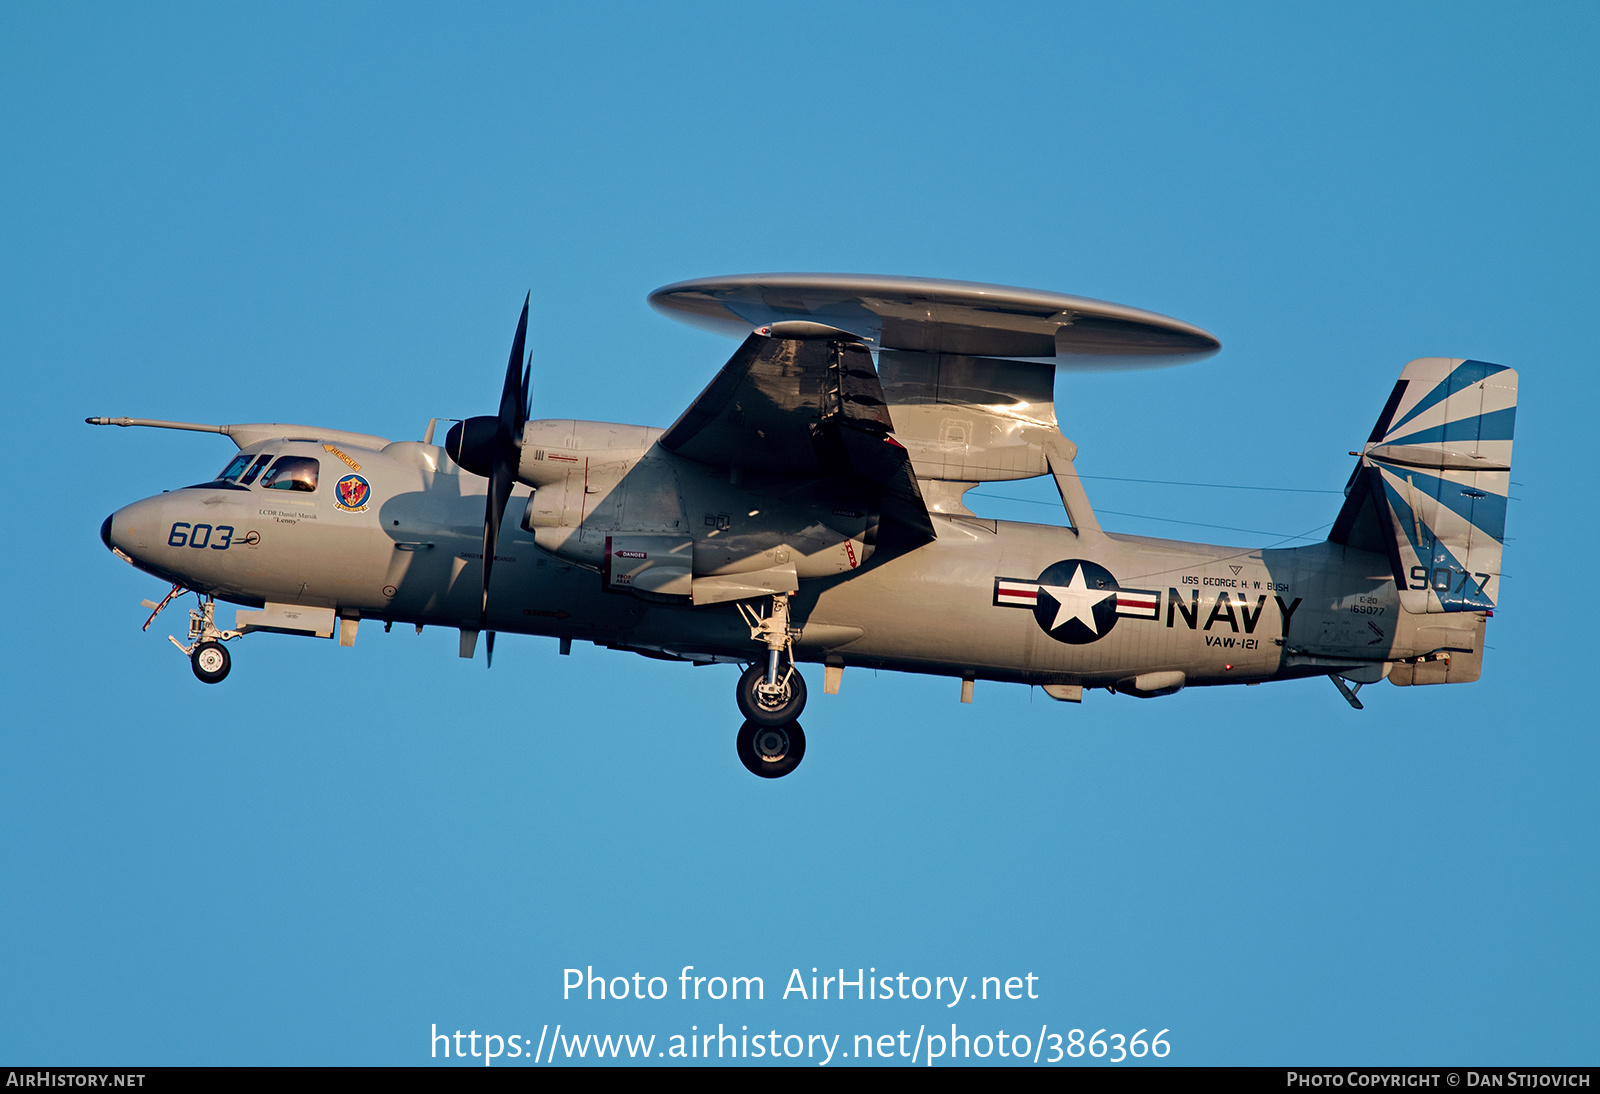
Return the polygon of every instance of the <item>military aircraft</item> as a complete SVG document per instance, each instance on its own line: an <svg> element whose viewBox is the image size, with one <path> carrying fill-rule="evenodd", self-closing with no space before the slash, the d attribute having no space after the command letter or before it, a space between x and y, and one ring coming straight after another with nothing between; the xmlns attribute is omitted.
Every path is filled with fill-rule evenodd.
<svg viewBox="0 0 1600 1094"><path fill-rule="evenodd" d="M1497 602L1518 374L1484 361L1429 357L1406 364L1358 458L1327 541L1296 548L1239 549L1118 534L1101 529L1074 467L1076 448L1059 430L1053 398L1056 372L1200 359L1221 347L1207 331L1149 311L1058 293L923 278L772 273L673 283L648 298L666 315L744 339L704 390L668 428L568 420L531 420L526 300L515 332L497 414L455 420L437 446L434 418L420 442L299 424L216 425L102 416L87 422L223 433L239 450L215 479L134 502L104 520L100 537L116 555L173 586L144 626L185 589L198 595L182 650L200 681L219 683L231 669L227 643L256 631L338 638L351 646L361 620L458 628L462 658L500 631L556 637L563 655L576 640L679 662L739 664L737 753L748 770L770 779L792 772L805 754L803 664L820 664L825 694L837 694L848 666L957 677L966 703L978 679L1040 686L1053 699L1080 703L1087 687L1149 699L1185 688L1328 676L1354 708L1361 685L1466 683L1480 676L1486 622ZM1046 525L978 518L962 501L975 484L1052 475L1066 523ZM239 605L232 630L215 621L217 599Z"/></svg>

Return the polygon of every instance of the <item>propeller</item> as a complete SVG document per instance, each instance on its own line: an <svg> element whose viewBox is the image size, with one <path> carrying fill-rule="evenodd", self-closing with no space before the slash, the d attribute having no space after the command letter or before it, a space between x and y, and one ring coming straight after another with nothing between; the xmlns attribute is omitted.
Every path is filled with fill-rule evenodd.
<svg viewBox="0 0 1600 1094"><path fill-rule="evenodd" d="M504 511L516 481L522 433L531 411L531 354L524 356L531 291L524 303L515 334L502 391L498 416L474 416L452 426L447 433L445 448L448 455L465 470L489 479L484 528L482 600L480 606L480 631L486 617L490 579ZM492 665L494 631L487 632L487 658Z"/></svg>

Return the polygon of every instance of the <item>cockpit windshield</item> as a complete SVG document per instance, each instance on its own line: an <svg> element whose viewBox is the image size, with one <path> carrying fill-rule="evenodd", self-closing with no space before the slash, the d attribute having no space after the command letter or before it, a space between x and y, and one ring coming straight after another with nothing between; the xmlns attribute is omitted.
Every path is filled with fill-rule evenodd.
<svg viewBox="0 0 1600 1094"><path fill-rule="evenodd" d="M249 466L253 457L247 454L241 454L236 456L218 477L217 481L232 482Z"/></svg>
<svg viewBox="0 0 1600 1094"><path fill-rule="evenodd" d="M245 475L239 480L242 485L250 487L271 459L271 454L260 456Z"/></svg>
<svg viewBox="0 0 1600 1094"><path fill-rule="evenodd" d="M261 482L262 487L268 489L280 489L311 492L317 489L319 462L316 458L294 456L283 456L274 463Z"/></svg>

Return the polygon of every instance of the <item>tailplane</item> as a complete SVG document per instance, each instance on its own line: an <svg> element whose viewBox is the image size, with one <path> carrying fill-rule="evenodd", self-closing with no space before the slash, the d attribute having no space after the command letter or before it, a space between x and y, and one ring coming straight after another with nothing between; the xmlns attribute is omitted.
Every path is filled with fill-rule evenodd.
<svg viewBox="0 0 1600 1094"><path fill-rule="evenodd" d="M1489 611L1497 604L1519 375L1505 366L1465 359L1425 358L1412 361L1404 369L1367 442L1346 490L1346 502L1328 538L1349 547L1386 553L1391 560L1402 609L1413 614Z"/></svg>

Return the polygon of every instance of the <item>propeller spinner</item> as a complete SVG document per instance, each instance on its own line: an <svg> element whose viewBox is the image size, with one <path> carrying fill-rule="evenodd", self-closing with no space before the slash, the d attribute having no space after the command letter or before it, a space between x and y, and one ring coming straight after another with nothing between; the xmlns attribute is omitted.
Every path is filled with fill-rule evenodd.
<svg viewBox="0 0 1600 1094"><path fill-rule="evenodd" d="M530 412L530 382L531 358L524 357L531 291L524 304L513 342L497 416L476 416L454 424L446 434L446 453L466 471L489 478L484 528L482 600L480 606L480 630L486 617L489 586L504 511L515 484L523 429ZM495 632L487 633L487 653L491 664Z"/></svg>

